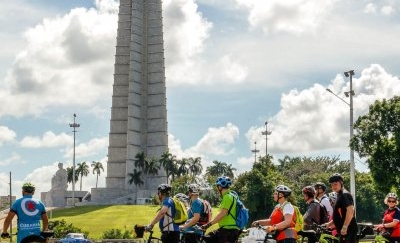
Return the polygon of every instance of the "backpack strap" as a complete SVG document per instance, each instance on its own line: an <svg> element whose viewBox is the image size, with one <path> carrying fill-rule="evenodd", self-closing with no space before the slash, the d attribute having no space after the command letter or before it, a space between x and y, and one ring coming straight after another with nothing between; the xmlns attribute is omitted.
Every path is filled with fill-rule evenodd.
<svg viewBox="0 0 400 243"><path fill-rule="evenodd" d="M230 192L229 191L229 195L231 195L233 200L232 201L232 202L228 211L228 214L231 215L231 216L236 222L236 218L231 212L231 210L235 202L236 198L234 194Z"/></svg>

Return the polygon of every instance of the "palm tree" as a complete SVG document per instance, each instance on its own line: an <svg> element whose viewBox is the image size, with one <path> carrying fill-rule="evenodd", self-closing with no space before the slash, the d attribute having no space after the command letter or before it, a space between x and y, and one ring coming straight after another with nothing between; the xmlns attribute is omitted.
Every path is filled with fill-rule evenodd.
<svg viewBox="0 0 400 243"><path fill-rule="evenodd" d="M188 168L189 172L191 172L193 179L196 176L201 174L203 168L201 162L201 158L199 157L194 158L190 157L188 160Z"/></svg>
<svg viewBox="0 0 400 243"><path fill-rule="evenodd" d="M188 165L188 159L186 158L182 158L182 159L177 161L177 175L180 176L187 173L188 171L187 167Z"/></svg>
<svg viewBox="0 0 400 243"><path fill-rule="evenodd" d="M101 169L103 172L104 170L103 166L101 162L92 161L91 165L93 168L93 174L97 173L96 174L96 187L97 189L98 181L98 177L99 177L101 173Z"/></svg>
<svg viewBox="0 0 400 243"><path fill-rule="evenodd" d="M214 160L213 163L213 165L206 168L206 173L212 176L220 176L225 174L225 171L226 163Z"/></svg>
<svg viewBox="0 0 400 243"><path fill-rule="evenodd" d="M144 169L146 164L147 158L144 152L140 152L135 155L135 167L142 169Z"/></svg>
<svg viewBox="0 0 400 243"><path fill-rule="evenodd" d="M67 182L72 184L73 180L72 177L73 179L73 168L72 166L67 168L66 167L67 173ZM75 174L75 183L77 182L79 178L77 173L76 173ZM76 171L76 170L75 168L75 173Z"/></svg>
<svg viewBox="0 0 400 243"><path fill-rule="evenodd" d="M148 159L147 157L145 166L144 171L144 173L150 175L157 175L160 168L160 166L159 161L158 161L154 159Z"/></svg>
<svg viewBox="0 0 400 243"><path fill-rule="evenodd" d="M134 169L133 172L134 173L128 173L128 175L130 178L128 181L129 184L132 185L132 182L135 186L139 186L144 184L144 183L141 178L141 176L142 172L137 170L138 169Z"/></svg>
<svg viewBox="0 0 400 243"><path fill-rule="evenodd" d="M168 180L170 176L174 177L175 166L176 162L176 156L171 154L168 149L161 155L161 159L159 160L160 164L164 169L166 171L167 179L167 185L169 182L169 180Z"/></svg>
<svg viewBox="0 0 400 243"><path fill-rule="evenodd" d="M87 176L89 173L89 166L85 163L87 162L81 162L83 163L78 163L77 166L76 172L79 176L80 174L80 191L82 191L82 178L83 176Z"/></svg>

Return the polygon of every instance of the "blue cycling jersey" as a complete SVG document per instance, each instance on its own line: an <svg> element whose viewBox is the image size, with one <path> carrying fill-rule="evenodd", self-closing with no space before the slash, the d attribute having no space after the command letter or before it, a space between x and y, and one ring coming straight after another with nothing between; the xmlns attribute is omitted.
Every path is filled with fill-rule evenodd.
<svg viewBox="0 0 400 243"><path fill-rule="evenodd" d="M12 204L11 211L17 214L18 217L17 226L18 231L17 236L17 242L20 243L22 239L28 236L33 235L40 235L41 229L40 221L43 213L44 215L46 212L44 204L40 201L36 199L32 198L32 195L26 195L19 199L18 199Z"/></svg>

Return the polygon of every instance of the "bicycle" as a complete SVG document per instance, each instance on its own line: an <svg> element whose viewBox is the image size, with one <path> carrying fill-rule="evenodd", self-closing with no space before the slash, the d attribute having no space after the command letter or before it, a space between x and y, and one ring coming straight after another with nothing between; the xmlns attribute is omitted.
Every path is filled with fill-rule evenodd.
<svg viewBox="0 0 400 243"><path fill-rule="evenodd" d="M161 239L153 236L153 232L152 230L148 230L144 232L148 232L149 234L148 239L147 237L147 241L145 238L145 242L148 243L161 243Z"/></svg>
<svg viewBox="0 0 400 243"><path fill-rule="evenodd" d="M49 238L51 238L54 234L54 232L52 231L44 231L40 232L40 235L38 235L32 234L22 239L20 243L47 243ZM9 238L12 236L8 233L2 233L1 236L3 238Z"/></svg>
<svg viewBox="0 0 400 243"><path fill-rule="evenodd" d="M204 240L204 230L199 226L195 225L193 226L192 226L194 230L193 231L189 231L181 230L180 233L181 233L180 238L180 243L186 243L186 239L188 235L192 236L189 238L195 239L196 243L206 243ZM194 231L199 231L198 230L203 232L202 236Z"/></svg>
<svg viewBox="0 0 400 243"><path fill-rule="evenodd" d="M315 223L314 222L311 226L312 230L303 230L298 232L298 235L302 237L301 241L299 242L303 243L305 238L310 239L310 238L314 238L317 242L322 243L332 243L339 242L339 238L335 236L332 235L332 231L326 228L322 225L319 225Z"/></svg>
<svg viewBox="0 0 400 243"><path fill-rule="evenodd" d="M246 230L247 235L239 239L238 242L245 243L270 243L276 243L276 241L272 235L273 234L267 233L265 231L265 227L258 225L256 227L252 227Z"/></svg>

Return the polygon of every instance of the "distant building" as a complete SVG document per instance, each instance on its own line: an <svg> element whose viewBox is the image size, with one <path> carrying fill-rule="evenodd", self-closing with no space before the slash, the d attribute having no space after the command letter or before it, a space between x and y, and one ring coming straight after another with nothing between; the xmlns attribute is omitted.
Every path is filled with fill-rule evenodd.
<svg viewBox="0 0 400 243"><path fill-rule="evenodd" d="M10 196L8 195L6 196L0 196L0 209L2 209L9 208L10 204ZM16 196L12 196L12 201L13 203L16 199Z"/></svg>

